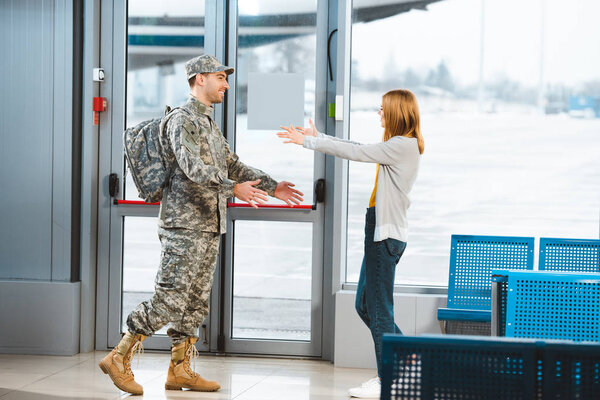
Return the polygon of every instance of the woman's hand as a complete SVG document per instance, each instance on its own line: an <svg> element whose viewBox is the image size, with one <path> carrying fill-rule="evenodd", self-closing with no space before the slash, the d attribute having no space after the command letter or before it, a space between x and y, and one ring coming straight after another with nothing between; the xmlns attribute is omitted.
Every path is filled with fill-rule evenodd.
<svg viewBox="0 0 600 400"><path fill-rule="evenodd" d="M311 136L316 137L317 135L317 130L312 120L309 117L309 121L310 127L306 128L295 126L296 130L297 130L305 136Z"/></svg>
<svg viewBox="0 0 600 400"><path fill-rule="evenodd" d="M278 132L277 134L280 138L284 138L289 139L283 143L292 143L302 145L304 141L304 136L310 136L317 137L317 131L313 122L311 118L309 120L310 127L306 128L297 126L293 127L290 124L290 127L281 126L281 128L285 130L285 132Z"/></svg>
<svg viewBox="0 0 600 400"><path fill-rule="evenodd" d="M286 144L289 143L293 143L299 145L303 145L304 141L304 135L293 127L291 124L289 127L282 126L279 128L284 129L284 132L277 132L277 136L281 138L288 139L282 143Z"/></svg>

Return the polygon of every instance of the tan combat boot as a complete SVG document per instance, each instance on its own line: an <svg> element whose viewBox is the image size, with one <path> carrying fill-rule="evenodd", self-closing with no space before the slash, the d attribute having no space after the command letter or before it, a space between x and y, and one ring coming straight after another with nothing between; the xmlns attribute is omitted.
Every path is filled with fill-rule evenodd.
<svg viewBox="0 0 600 400"><path fill-rule="evenodd" d="M171 348L172 357L169 368L167 380L165 386L165 390L180 390L184 388L190 389L194 391L212 392L220 389L220 385L214 381L208 381L204 379L191 368L190 361L192 357L197 357L198 353L194 344L198 338L188 338L186 341Z"/></svg>
<svg viewBox="0 0 600 400"><path fill-rule="evenodd" d="M143 395L143 387L134 381L134 376L131 370L131 362L135 352L143 350L141 343L146 337L140 334L135 335L128 332L123 337L117 346L104 358L100 361L99 366L105 374L108 374L113 382L120 390L136 395Z"/></svg>

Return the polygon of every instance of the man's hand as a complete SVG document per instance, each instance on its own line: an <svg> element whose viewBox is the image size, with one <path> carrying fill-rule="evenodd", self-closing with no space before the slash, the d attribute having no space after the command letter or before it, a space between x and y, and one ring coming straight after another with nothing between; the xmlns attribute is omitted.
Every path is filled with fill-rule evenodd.
<svg viewBox="0 0 600 400"><path fill-rule="evenodd" d="M295 185L292 183L285 181L281 181L277 186L275 190L274 197L284 201L290 206L299 205L303 200L303 193L293 188Z"/></svg>
<svg viewBox="0 0 600 400"><path fill-rule="evenodd" d="M257 204L264 204L267 200L267 193L255 187L253 187L260 183L260 179L253 181L248 181L234 185L234 196L239 199L250 204L253 208L258 208Z"/></svg>

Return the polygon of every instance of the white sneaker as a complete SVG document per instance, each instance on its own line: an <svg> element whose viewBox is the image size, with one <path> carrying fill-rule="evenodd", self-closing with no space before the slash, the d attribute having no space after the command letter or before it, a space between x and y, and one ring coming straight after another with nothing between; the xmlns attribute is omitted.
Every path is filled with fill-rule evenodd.
<svg viewBox="0 0 600 400"><path fill-rule="evenodd" d="M349 394L351 397L362 398L374 398L379 399L381 391L381 382L379 378L375 377L361 384L361 386L349 389Z"/></svg>

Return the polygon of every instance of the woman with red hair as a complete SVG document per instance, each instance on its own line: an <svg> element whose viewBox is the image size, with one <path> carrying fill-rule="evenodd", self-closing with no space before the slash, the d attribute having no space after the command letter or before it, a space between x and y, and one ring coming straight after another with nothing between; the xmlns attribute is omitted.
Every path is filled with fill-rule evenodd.
<svg viewBox="0 0 600 400"><path fill-rule="evenodd" d="M407 210L410 204L409 194L417 175L420 157L424 150L424 142L421 134L418 104L415 95L408 90L399 89L387 92L383 97L380 111L381 125L384 129L382 142L374 144L362 144L336 138L317 132L311 119L309 128L291 127L280 127L285 130L276 134L281 138L288 139L283 143L293 143L306 148L353 161L377 163L377 171L374 188L366 211L364 254L357 291L355 307L359 316L370 330L374 341L378 376L348 391L351 396L362 398L380 398L382 366L381 358L382 336L385 333L402 333L394 321L393 308L393 298L395 269L405 249L407 241Z"/></svg>

